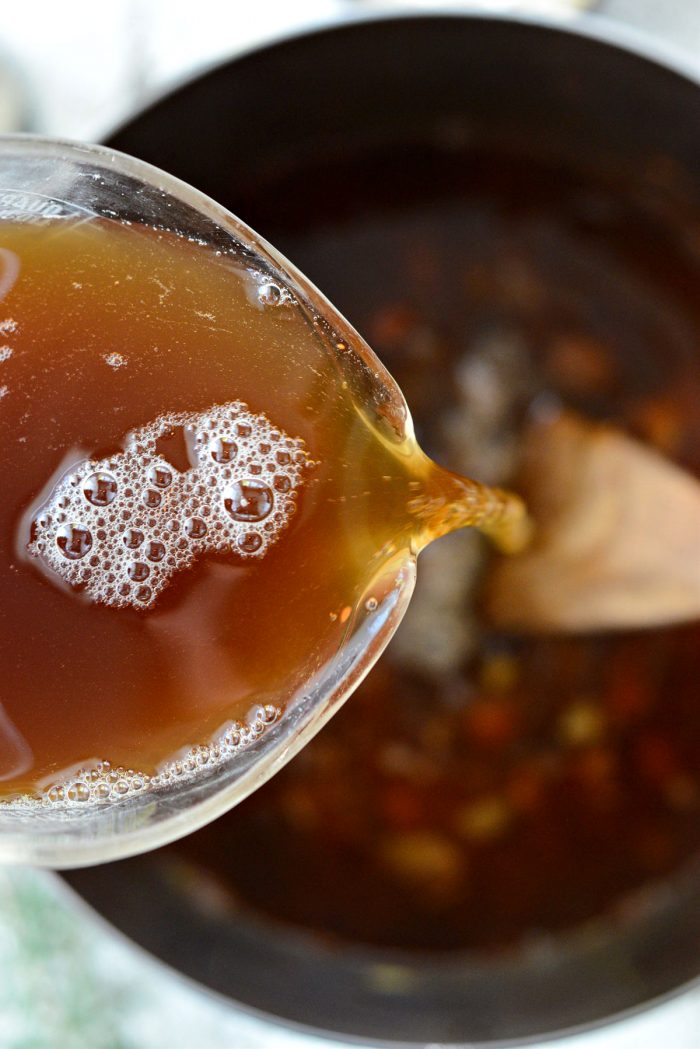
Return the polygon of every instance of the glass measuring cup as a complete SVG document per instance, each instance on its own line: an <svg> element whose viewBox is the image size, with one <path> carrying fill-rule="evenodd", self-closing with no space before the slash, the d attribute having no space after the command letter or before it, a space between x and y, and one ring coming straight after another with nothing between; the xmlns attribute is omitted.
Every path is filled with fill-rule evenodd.
<svg viewBox="0 0 700 1049"><path fill-rule="evenodd" d="M159 593L152 580L171 581L153 562L166 562L159 510L193 469L197 480L218 483L212 472L240 450L218 432L203 436L198 430L236 419L242 449L257 426L268 458L249 467L268 468L274 440L284 438L304 468L319 467L302 494L307 506L326 483L333 455L317 421L326 419L336 391L350 413L352 446L389 458L401 476L401 460L416 459L421 479L412 481L412 529L377 547L372 529L356 537L358 566L352 600L303 633L303 658L281 678L272 671L243 720L226 724L204 745L197 735L151 772L111 765L87 746L79 764L55 774L49 756L42 788L0 805L0 858L60 867L108 860L158 846L207 822L242 799L284 764L324 723L376 660L401 619L415 580L415 555L424 542L462 523L500 529L515 501L437 470L413 447L410 417L399 389L362 340L303 276L244 225L202 195L150 166L104 149L18 136L0 143L0 228L31 248L74 244L78 259L103 232L119 230L119 252L175 237L180 247L198 253L197 272L171 287L167 273L142 273L160 321L152 336L166 345L149 347L149 372L137 354L123 355L102 331L66 328L74 297L84 294L83 279L67 283L60 267L40 292L56 282L66 293L54 301L57 325L67 332L66 361L37 357L42 331L24 331L9 314L0 324L4 336L0 432L11 454L5 465L34 473L11 495L7 528L17 515L14 556L4 567L31 581L43 609L30 612L29 631L39 622L51 641L59 617L77 608L71 586L100 606L100 624L143 623ZM246 315L251 324L269 309L281 316L279 354L267 363L282 375L277 392L284 427L232 398L240 391L234 382L207 386L201 374L210 364L197 350L218 329L212 314L192 308L171 331L168 298L188 295L203 264L216 278L233 276L250 300ZM154 519L137 520L123 543L144 549L146 525L150 559L125 561L136 589L94 584L104 567L96 556L99 542L109 545L110 514L119 509L127 464L148 451L150 482L141 495ZM279 495L258 476L241 478L233 471L218 506L237 554L266 553L262 533L245 529L269 515ZM0 730L6 782L35 760L11 686L14 661L10 626L5 631L8 682ZM84 638L53 659L38 632L35 656L74 688L76 706L85 695L88 715L93 695L78 665ZM174 675L181 683L210 673L210 648L194 672L177 607L170 607L164 646L184 651ZM0 309L10 309L24 280L22 254L3 246ZM211 500L202 499L201 516L175 521L179 544L200 543L184 567L209 552L198 530ZM170 469L157 443L177 427L185 433L189 465ZM312 331L318 372L286 350L284 334ZM183 355L166 355L184 339L190 321L197 337L187 351L193 359L175 399L168 390ZM338 536L368 520L353 515L354 500L373 493L353 491L351 480L347 508L337 512ZM30 420L44 427L47 414L58 415L74 400L80 407L38 443ZM325 583L313 562L300 588L303 607ZM91 399L91 376L114 377L114 390L98 402ZM296 419L309 447L308 456L287 434L298 403L309 408ZM116 704L120 688L102 680L120 674L118 660L98 678ZM17 371L24 361L53 372L53 388L32 372ZM121 278L101 290L106 301L133 275L120 269ZM56 712L70 723L72 702L65 690ZM200 607L183 600L187 632ZM92 612L78 627L91 637L98 621ZM283 513L279 515L279 548L290 541ZM298 473L286 473L280 493L300 483ZM148 309L132 295L139 321L148 322ZM350 479L358 463L349 453L343 467ZM259 343L255 368L273 351ZM228 574L221 586L231 591L231 566L216 567ZM213 683L223 693L230 684L225 674ZM379 499L375 518L392 505ZM41 471L32 455L41 442ZM234 352L222 362L235 372ZM153 699L145 687L140 700L147 705ZM30 407L23 415L17 406L23 397ZM119 324L132 320L115 308ZM330 557L325 572L337 570Z"/></svg>

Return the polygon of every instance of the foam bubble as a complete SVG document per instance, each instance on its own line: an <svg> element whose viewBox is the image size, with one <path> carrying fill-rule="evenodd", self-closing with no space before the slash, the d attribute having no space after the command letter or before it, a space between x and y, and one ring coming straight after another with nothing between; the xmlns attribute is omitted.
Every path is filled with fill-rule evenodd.
<svg viewBox="0 0 700 1049"><path fill-rule="evenodd" d="M102 507L109 505L117 495L117 483L112 475L104 472L91 474L83 484L83 493L85 497L93 506Z"/></svg>
<svg viewBox="0 0 700 1049"><path fill-rule="evenodd" d="M205 521L200 518L192 517L185 522L185 532L190 538L199 539L203 539L207 531L207 527Z"/></svg>
<svg viewBox="0 0 700 1049"><path fill-rule="evenodd" d="M168 488L172 482L172 475L171 471L160 466L154 466L149 469L148 474L149 482L157 488L162 489Z"/></svg>
<svg viewBox="0 0 700 1049"><path fill-rule="evenodd" d="M221 438L217 438L210 443L210 447L211 455L215 462L222 464L227 464L233 462L237 453L237 445L234 441Z"/></svg>
<svg viewBox="0 0 700 1049"><path fill-rule="evenodd" d="M144 533L137 529L128 528L124 533L122 537L122 541L127 548L133 550L138 549L144 541Z"/></svg>
<svg viewBox="0 0 700 1049"><path fill-rule="evenodd" d="M251 478L249 479L236 481L231 485L227 486L224 491L224 507L232 518L237 521L246 522L260 521L266 517L272 510L274 503L272 493L263 482Z"/></svg>
<svg viewBox="0 0 700 1049"><path fill-rule="evenodd" d="M278 285L271 283L265 283L260 286L258 290L258 299L261 304L265 306L278 306L283 300L283 295L282 290Z"/></svg>
<svg viewBox="0 0 700 1049"><path fill-rule="evenodd" d="M117 352L112 352L105 354L103 358L106 364L115 370L126 366L128 362L127 358L123 355ZM76 287L80 287L82 285L75 285Z"/></svg>
<svg viewBox="0 0 700 1049"><path fill-rule="evenodd" d="M81 560L89 552L93 544L92 533L82 524L71 523L62 525L56 530L55 545L61 555L69 561ZM46 549L42 545L42 550Z"/></svg>
<svg viewBox="0 0 700 1049"><path fill-rule="evenodd" d="M250 532L239 537L238 541L238 545L241 550L246 553L254 553L261 547L263 540L262 536L258 533Z"/></svg>
<svg viewBox="0 0 700 1049"><path fill-rule="evenodd" d="M310 463L301 439L288 436L261 414L253 413L240 401L214 406L201 413L167 414L125 436L122 453L100 460L87 460L73 465L55 484L48 499L35 508L26 550L45 569L96 602L116 607L150 608L175 574L211 551L228 552L240 558L262 558L283 532L295 511L294 501L304 481L304 470ZM191 466L180 471L158 451L158 442L181 429ZM89 552L92 556L88 571L83 560Z"/></svg>

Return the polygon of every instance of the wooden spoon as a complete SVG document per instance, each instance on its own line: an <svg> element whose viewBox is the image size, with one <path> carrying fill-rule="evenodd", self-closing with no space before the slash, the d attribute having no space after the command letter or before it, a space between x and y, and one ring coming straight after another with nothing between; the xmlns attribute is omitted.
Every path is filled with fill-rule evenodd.
<svg viewBox="0 0 700 1049"><path fill-rule="evenodd" d="M700 482L656 452L610 426L592 423L566 411L535 422L526 436L523 467L519 485L536 523L534 540L523 555L498 560L486 585L486 613L496 626L527 632L583 631L647 627L700 618Z"/></svg>

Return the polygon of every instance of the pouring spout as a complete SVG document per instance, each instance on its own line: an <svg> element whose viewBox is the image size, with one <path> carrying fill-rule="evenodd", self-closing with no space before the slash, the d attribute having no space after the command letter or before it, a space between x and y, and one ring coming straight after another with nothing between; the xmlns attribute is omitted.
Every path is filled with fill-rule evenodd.
<svg viewBox="0 0 700 1049"><path fill-rule="evenodd" d="M422 549L429 542L453 531L466 527L474 527L487 536L502 553L511 554L522 552L532 539L533 523L521 498L517 495L499 488L493 488L457 474L431 463L430 473L422 489L409 503L409 512L422 521L418 537L418 549Z"/></svg>

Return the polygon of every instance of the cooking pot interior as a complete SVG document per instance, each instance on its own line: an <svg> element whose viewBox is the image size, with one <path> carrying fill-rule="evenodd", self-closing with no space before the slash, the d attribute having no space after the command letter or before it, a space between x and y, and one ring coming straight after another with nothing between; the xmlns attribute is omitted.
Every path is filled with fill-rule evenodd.
<svg viewBox="0 0 700 1049"><path fill-rule="evenodd" d="M453 192L460 176L454 158L495 154L512 158L516 176L532 160L538 170L598 172L606 179L622 180L659 221L693 228L700 163L700 91L694 82L650 59L585 32L505 19L430 15L352 22L277 43L232 61L171 93L116 132L109 143L181 177L237 213L290 258L362 329L356 290L347 291L342 241L334 253L317 249L327 225L351 229L370 196L366 183L381 174L378 199L394 216L419 193L428 208ZM117 927L163 960L212 989L280 1019L340 1035L407 1043L520 1041L603 1020L672 992L700 972L700 879L690 867L619 915L558 940L542 938L525 948L497 953L414 954L336 945L247 914L220 908L168 853L161 853L66 875L69 882ZM361 270L361 252L349 264Z"/></svg>

